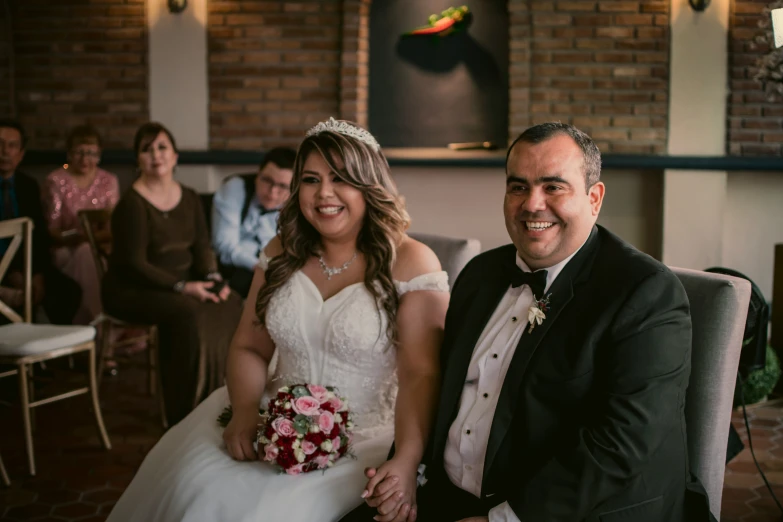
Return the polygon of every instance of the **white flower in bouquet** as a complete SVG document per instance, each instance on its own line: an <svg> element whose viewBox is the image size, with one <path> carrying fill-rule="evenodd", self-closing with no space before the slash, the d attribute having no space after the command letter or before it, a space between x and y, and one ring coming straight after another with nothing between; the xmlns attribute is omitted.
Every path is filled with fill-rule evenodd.
<svg viewBox="0 0 783 522"><path fill-rule="evenodd" d="M305 462L306 456L305 452L301 449L298 448L294 450L294 456L299 463Z"/></svg>

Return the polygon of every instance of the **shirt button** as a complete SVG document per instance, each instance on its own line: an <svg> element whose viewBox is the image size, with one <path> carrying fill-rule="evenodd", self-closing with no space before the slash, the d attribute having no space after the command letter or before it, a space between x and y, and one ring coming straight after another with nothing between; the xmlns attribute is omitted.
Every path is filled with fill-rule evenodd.
<svg viewBox="0 0 783 522"><path fill-rule="evenodd" d="M467 428L466 433L468 436L471 432L471 430L469 429L468 430Z"/></svg>
<svg viewBox="0 0 783 522"><path fill-rule="evenodd" d="M471 471L472 470L472 466L470 465L465 465L465 468L467 471Z"/></svg>
<svg viewBox="0 0 783 522"><path fill-rule="evenodd" d="M497 359L498 357L498 355L496 354L494 354L492 355L493 359Z"/></svg>
<svg viewBox="0 0 783 522"><path fill-rule="evenodd" d="M517 321L517 317L512 317L512 322L516 322Z"/></svg>
<svg viewBox="0 0 783 522"><path fill-rule="evenodd" d="M488 393L484 393L483 396L484 398L488 398L489 394Z"/></svg>

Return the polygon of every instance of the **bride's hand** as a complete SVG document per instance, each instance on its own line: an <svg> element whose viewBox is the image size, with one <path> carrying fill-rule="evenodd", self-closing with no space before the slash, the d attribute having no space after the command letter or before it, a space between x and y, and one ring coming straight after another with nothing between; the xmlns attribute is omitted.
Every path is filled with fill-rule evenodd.
<svg viewBox="0 0 783 522"><path fill-rule="evenodd" d="M253 443L256 439L259 420L259 416L257 412L234 412L231 419L223 432L223 438L230 456L234 459L239 461L248 460L254 460L259 457L254 449Z"/></svg>
<svg viewBox="0 0 783 522"><path fill-rule="evenodd" d="M369 468L366 472L366 476L370 479L362 495L369 506L377 508L379 514L373 519L379 522L414 522L416 518L416 511L417 466L392 458L377 469Z"/></svg>

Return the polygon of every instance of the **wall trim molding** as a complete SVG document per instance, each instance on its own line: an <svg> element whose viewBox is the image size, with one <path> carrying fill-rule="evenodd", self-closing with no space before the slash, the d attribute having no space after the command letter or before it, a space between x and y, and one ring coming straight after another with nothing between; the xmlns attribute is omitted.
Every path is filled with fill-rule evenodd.
<svg viewBox="0 0 783 522"><path fill-rule="evenodd" d="M783 175L783 157L690 156L641 155L629 154L602 154L603 169L610 169L665 170L663 169L722 171L778 171ZM203 151L179 151L179 165L251 165L259 163L263 158L263 152L235 150L207 150ZM504 168L505 158L501 156L460 158L408 158L396 156L388 159L390 165L412 167L493 167ZM29 165L58 165L66 162L65 152L60 150L31 150L26 152L22 167ZM136 165L136 159L132 150L104 150L100 161L104 165Z"/></svg>

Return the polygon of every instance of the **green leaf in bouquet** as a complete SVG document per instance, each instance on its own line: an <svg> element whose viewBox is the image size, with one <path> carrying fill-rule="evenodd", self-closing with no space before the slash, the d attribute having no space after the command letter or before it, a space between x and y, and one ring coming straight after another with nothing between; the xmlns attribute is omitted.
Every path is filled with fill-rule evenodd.
<svg viewBox="0 0 783 522"><path fill-rule="evenodd" d="M223 409L217 420L219 425L224 428L228 425L232 417L233 413L231 406L228 406Z"/></svg>
<svg viewBox="0 0 783 522"><path fill-rule="evenodd" d="M293 423L295 430L300 434L304 435L308 432L310 425L310 417L303 415L299 414L294 417Z"/></svg>
<svg viewBox="0 0 783 522"><path fill-rule="evenodd" d="M305 396L310 396L310 394L308 390L303 386L297 386L292 389L291 393L293 394L295 398L299 398Z"/></svg>

